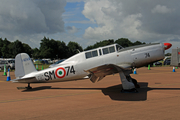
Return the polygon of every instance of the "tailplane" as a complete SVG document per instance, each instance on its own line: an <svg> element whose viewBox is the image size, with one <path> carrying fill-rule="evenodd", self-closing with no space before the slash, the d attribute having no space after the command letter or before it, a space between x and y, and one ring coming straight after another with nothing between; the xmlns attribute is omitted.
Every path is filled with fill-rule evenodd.
<svg viewBox="0 0 180 120"><path fill-rule="evenodd" d="M27 74L29 74L29 73L37 71L35 68L35 67L31 59L28 54L24 53L19 53L21 54L16 55L15 60L15 74L16 78L20 78Z"/></svg>

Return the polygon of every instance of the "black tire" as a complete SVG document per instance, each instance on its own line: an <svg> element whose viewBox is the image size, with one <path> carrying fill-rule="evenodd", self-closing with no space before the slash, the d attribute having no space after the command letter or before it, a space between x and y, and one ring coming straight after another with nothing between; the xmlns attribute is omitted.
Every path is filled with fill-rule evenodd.
<svg viewBox="0 0 180 120"><path fill-rule="evenodd" d="M135 88L140 88L140 86L137 81L136 79L131 78L133 83L135 86Z"/></svg>
<svg viewBox="0 0 180 120"><path fill-rule="evenodd" d="M137 84L137 80L133 78L131 78L133 83L136 84Z"/></svg>

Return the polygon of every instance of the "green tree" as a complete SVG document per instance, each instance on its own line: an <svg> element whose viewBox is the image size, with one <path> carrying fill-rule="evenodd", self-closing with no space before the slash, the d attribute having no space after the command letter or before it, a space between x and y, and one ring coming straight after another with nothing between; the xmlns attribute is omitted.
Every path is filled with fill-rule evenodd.
<svg viewBox="0 0 180 120"><path fill-rule="evenodd" d="M52 59L57 58L55 59L60 58L60 59L64 58L67 58L68 54L68 48L64 42L62 41L63 42L56 40L53 39L49 40L50 39L45 37L41 40L40 47L40 54L41 58L50 58Z"/></svg>
<svg viewBox="0 0 180 120"><path fill-rule="evenodd" d="M115 41L115 43L116 43L122 46L122 47L126 47L133 46L133 44L129 39L125 38L121 38Z"/></svg>
<svg viewBox="0 0 180 120"><path fill-rule="evenodd" d="M132 44L134 45L138 45L145 44L145 42L141 43L143 42L137 41Z"/></svg>
<svg viewBox="0 0 180 120"><path fill-rule="evenodd" d="M72 55L76 54L80 51L83 51L83 48L76 42L74 42L70 41L67 46L69 48L69 52L68 57L72 56Z"/></svg>
<svg viewBox="0 0 180 120"><path fill-rule="evenodd" d="M171 53L166 53L165 56L171 56Z"/></svg>
<svg viewBox="0 0 180 120"><path fill-rule="evenodd" d="M32 49L28 44L22 43L24 50L23 52L26 53L31 57L32 57L33 50Z"/></svg>
<svg viewBox="0 0 180 120"><path fill-rule="evenodd" d="M65 42L61 41L57 41L57 47L58 49L57 50L56 57L61 59L70 57L69 49L68 46L66 46Z"/></svg>
<svg viewBox="0 0 180 120"><path fill-rule="evenodd" d="M0 39L0 47L1 51L0 55L4 57L5 58L14 58L17 54L21 53L25 53L24 52L30 55L31 57L32 51L32 50L30 46L26 44L21 42L22 41L17 40L13 42L8 41L6 38L5 38L3 41L1 37Z"/></svg>
<svg viewBox="0 0 180 120"><path fill-rule="evenodd" d="M3 41L2 37L1 39L0 37L0 57L4 56L2 54Z"/></svg>
<svg viewBox="0 0 180 120"><path fill-rule="evenodd" d="M13 54L14 50L14 43L12 42L7 46L8 50L7 48L7 53L8 53L6 57L9 58L14 58L15 56L15 54Z"/></svg>
<svg viewBox="0 0 180 120"><path fill-rule="evenodd" d="M12 51L14 58L17 54L25 52L22 42L18 40L17 40L12 43L13 45L12 44L13 49L12 47L13 51Z"/></svg>
<svg viewBox="0 0 180 120"><path fill-rule="evenodd" d="M40 55L38 55L42 58L55 58L54 55L53 47L54 48L57 46L53 46L53 44L54 40L50 41L49 38L44 37L41 41L40 46Z"/></svg>
<svg viewBox="0 0 180 120"><path fill-rule="evenodd" d="M33 52L32 57L35 59L41 58L40 55L40 50L37 48L32 49Z"/></svg>
<svg viewBox="0 0 180 120"><path fill-rule="evenodd" d="M110 40L105 40L98 42L97 42L93 45L91 45L84 49L84 50L88 50L96 48L101 47L108 45L114 44L114 40L112 39L108 39Z"/></svg>
<svg viewBox="0 0 180 120"><path fill-rule="evenodd" d="M8 51L8 46L11 42L7 40L7 39L6 37L3 41L3 46L1 50L2 54L3 57L6 58L10 56L9 49Z"/></svg>

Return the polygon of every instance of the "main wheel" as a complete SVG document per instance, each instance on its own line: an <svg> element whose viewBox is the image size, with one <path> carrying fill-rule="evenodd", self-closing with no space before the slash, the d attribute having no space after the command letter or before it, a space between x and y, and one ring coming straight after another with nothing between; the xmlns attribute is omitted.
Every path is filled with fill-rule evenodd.
<svg viewBox="0 0 180 120"><path fill-rule="evenodd" d="M133 83L135 86L135 88L140 88L140 85L138 84L136 79L131 78Z"/></svg>

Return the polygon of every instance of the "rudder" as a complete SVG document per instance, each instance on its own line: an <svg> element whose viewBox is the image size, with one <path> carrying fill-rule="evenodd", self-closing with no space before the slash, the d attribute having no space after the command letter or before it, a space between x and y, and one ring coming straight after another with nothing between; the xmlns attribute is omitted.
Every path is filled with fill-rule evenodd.
<svg viewBox="0 0 180 120"><path fill-rule="evenodd" d="M20 78L27 74L38 70L35 69L35 67L31 59L28 54L24 53L19 53L21 54L16 55L15 60L15 74L16 78Z"/></svg>

